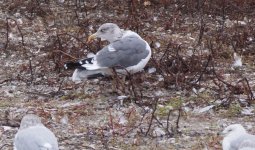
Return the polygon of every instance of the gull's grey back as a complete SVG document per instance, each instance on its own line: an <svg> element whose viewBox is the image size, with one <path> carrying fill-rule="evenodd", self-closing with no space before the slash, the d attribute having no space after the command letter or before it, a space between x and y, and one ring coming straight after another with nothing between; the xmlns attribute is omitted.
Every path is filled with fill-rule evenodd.
<svg viewBox="0 0 255 150"><path fill-rule="evenodd" d="M129 36L117 41L116 41L105 47L97 54L96 58L98 62L99 65L103 67L117 67L115 66L123 67L127 67L132 66L137 64L149 54L149 52L150 51L146 50L146 44L142 39L138 38L135 36ZM112 52L109 52L112 50L108 47L111 46L112 46L113 50L116 50Z"/></svg>

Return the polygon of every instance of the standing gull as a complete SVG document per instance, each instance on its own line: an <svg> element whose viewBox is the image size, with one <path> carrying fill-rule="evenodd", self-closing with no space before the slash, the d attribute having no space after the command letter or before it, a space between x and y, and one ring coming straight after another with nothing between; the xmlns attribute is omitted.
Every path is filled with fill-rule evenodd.
<svg viewBox="0 0 255 150"><path fill-rule="evenodd" d="M41 119L37 116L33 114L26 114L21 121L20 127L16 135L15 134L14 145L14 150L59 150L58 146L57 139L53 133L41 123Z"/></svg>
<svg viewBox="0 0 255 150"><path fill-rule="evenodd" d="M136 33L132 31L128 30L123 30L119 28L116 24L110 23L106 23L101 25L97 31L97 32L88 37L88 42L89 42L96 38L100 38L103 40L107 40L110 44L106 46L94 55L88 56L88 58L81 60L77 62L70 62L65 64L64 67L67 69L75 69L72 78L73 81L79 81L85 79L92 78L99 75L103 76L112 75L112 69L110 68L115 68L117 73L125 74L130 73L132 74L143 70L143 69L148 62L151 56L151 49L148 43L144 40Z"/></svg>
<svg viewBox="0 0 255 150"><path fill-rule="evenodd" d="M241 124L234 124L227 127L226 127L222 133L224 137L222 145L223 149L224 150L255 150L255 135L248 134L244 128Z"/></svg>

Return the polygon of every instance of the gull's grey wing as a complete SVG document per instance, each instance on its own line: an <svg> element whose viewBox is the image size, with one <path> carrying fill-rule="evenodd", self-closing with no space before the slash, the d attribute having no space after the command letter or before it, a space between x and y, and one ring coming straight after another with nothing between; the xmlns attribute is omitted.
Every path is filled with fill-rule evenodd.
<svg viewBox="0 0 255 150"><path fill-rule="evenodd" d="M149 51L145 49L147 48L146 43L145 41L135 36L130 36L123 38L112 43L105 47L96 54L96 60L99 66L104 67L127 67L137 65L141 60L146 58L147 55L148 57Z"/></svg>
<svg viewBox="0 0 255 150"><path fill-rule="evenodd" d="M255 150L255 136L253 135L247 134L243 134L245 135L242 135L237 139L236 140L231 142L230 145L230 149L237 150Z"/></svg>
<svg viewBox="0 0 255 150"><path fill-rule="evenodd" d="M14 142L14 147L18 150L58 150L58 146L57 139L53 133L47 128L45 126L41 125L42 126L37 126L31 127L21 130L19 130L15 137Z"/></svg>
<svg viewBox="0 0 255 150"><path fill-rule="evenodd" d="M241 143L240 142L239 150L255 150L255 136L253 135L248 134L244 137L241 138L243 139Z"/></svg>

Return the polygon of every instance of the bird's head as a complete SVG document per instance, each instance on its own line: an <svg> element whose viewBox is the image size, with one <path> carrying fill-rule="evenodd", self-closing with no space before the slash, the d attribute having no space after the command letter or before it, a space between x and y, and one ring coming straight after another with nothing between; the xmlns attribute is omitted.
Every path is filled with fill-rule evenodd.
<svg viewBox="0 0 255 150"><path fill-rule="evenodd" d="M116 40L122 36L122 32L120 28L115 24L113 23L106 23L102 25L101 25L97 31L97 32L89 36L88 41L87 39L87 43L90 43L93 39L97 38L101 38L101 40L106 40L110 42L110 43Z"/></svg>

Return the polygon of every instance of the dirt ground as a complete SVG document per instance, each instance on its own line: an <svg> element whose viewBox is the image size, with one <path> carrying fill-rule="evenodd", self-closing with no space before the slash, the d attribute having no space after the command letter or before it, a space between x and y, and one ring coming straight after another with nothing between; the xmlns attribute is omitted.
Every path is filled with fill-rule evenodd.
<svg viewBox="0 0 255 150"><path fill-rule="evenodd" d="M255 88L255 17L255 3L251 0L220 1L194 0L188 1L180 0L174 1L162 0L158 1L150 0L110 0L106 1L98 0L86 1L58 0L21 0L17 1L3 0L0 4L0 65L0 150L6 150L13 149L13 139L18 130L21 118L28 112L33 112L41 117L44 124L55 133L58 139L60 150L99 150L103 149L116 150L127 150L131 149L148 150L217 150L221 149L222 137L217 135L227 126L236 123L242 124L250 133L255 133L255 104L254 100ZM94 53L108 43L97 40L90 44L86 44L86 38L97 30L100 25L107 22L117 23L121 28L135 31L149 43L152 49L153 55L143 72L131 76L121 84L117 78L99 78L77 83L73 83L70 78L74 70L64 70L63 64L68 61L78 60L85 57L89 53Z"/></svg>

